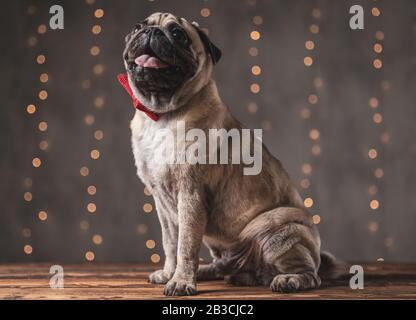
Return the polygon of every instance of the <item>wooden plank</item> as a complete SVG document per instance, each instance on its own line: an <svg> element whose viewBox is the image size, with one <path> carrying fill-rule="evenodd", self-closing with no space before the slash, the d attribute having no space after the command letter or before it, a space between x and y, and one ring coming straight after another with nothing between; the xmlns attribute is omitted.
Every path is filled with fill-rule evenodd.
<svg viewBox="0 0 416 320"><path fill-rule="evenodd" d="M159 267L154 265L128 264L100 264L62 265L64 269L64 289L50 289L49 284L50 275L49 270L51 264L41 263L43 264L6 264L0 265L0 299L173 299L163 295L163 286L147 283L147 275ZM381 262L372 264L363 264L365 271L365 290L352 290L349 286L349 279L339 280L329 283L324 283L320 289L291 294L276 294L266 287L239 287L230 285L222 281L198 282L198 296L184 297L180 299L416 299L416 264L394 264Z"/></svg>

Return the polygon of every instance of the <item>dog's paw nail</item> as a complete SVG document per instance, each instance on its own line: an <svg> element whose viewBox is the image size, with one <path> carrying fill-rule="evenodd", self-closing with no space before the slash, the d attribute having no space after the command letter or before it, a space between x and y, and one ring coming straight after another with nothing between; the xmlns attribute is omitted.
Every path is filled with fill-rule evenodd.
<svg viewBox="0 0 416 320"><path fill-rule="evenodd" d="M192 282L184 280L176 280L172 279L165 285L164 294L167 296L180 296L193 295L197 294L196 285Z"/></svg>

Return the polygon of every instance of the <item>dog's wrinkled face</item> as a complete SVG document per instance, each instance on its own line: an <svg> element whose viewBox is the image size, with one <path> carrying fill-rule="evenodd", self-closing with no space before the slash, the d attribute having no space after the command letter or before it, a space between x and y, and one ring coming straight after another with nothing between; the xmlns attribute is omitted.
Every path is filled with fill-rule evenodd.
<svg viewBox="0 0 416 320"><path fill-rule="evenodd" d="M123 55L130 83L135 94L143 104L153 111L159 113L167 112L180 107L180 102L201 86L201 80L200 73L206 73L210 75L201 78L209 78L211 73L212 65L218 61L221 53L209 40L205 34L194 24L189 23L185 19L166 13L155 13L136 25L131 33L126 36L126 45Z"/></svg>

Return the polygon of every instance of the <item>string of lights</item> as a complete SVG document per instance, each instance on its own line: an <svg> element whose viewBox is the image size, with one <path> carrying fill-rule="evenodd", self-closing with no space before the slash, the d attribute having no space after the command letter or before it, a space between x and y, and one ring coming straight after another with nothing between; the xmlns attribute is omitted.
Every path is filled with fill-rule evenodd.
<svg viewBox="0 0 416 320"><path fill-rule="evenodd" d="M374 57L372 61L372 65L375 71L375 77L380 86L377 86L376 94L370 98L368 104L370 108L372 122L375 126L381 140L373 142L373 145L367 148L366 158L370 160L373 168L373 181L368 188L370 217L368 223L368 227L370 234L375 234L379 232L381 215L380 213L382 205L382 181L384 177L384 170L381 165L381 161L380 156L382 152L382 146L390 142L390 136L383 126L382 103L382 95L390 90L390 85L388 80L381 80L383 73L383 66L382 53L384 49L383 43L385 36L383 30L377 30L374 35L374 42L372 45L372 50L374 53ZM381 9L377 5L371 8L371 14L379 23L381 14ZM384 248L390 248L393 244L393 237L384 237ZM384 261L384 257L378 257L376 261Z"/></svg>
<svg viewBox="0 0 416 320"><path fill-rule="evenodd" d="M250 73L252 77L252 82L250 85L250 91L252 94L254 96L260 93L261 89L259 82L259 78L262 72L262 68L258 62L259 52L258 46L258 42L261 38L261 33L260 29L263 22L263 17L259 15L255 15L252 19L252 29L249 34L252 44L250 47L248 52L250 56L254 61L250 68ZM248 103L247 109L249 113L257 113L258 109L258 105L253 99ZM249 5L255 6L255 2L249 3ZM267 123L265 126L267 127Z"/></svg>
<svg viewBox="0 0 416 320"><path fill-rule="evenodd" d="M46 138L48 128L48 124L44 119L43 121L46 100L48 99L48 91L46 90L49 80L49 76L46 72L46 57L45 53L39 53L39 49L37 49L36 57L35 61L39 68L40 75L39 76L39 91L37 95L37 102L33 102L27 105L25 111L37 125L37 130L39 134L39 140L38 148L34 153L31 163L33 170L39 170L45 165L44 157L49 148L49 144ZM48 217L48 214L45 209L39 207L39 201L34 202L35 197L33 189L34 181L33 177L26 177L23 182L23 185L25 190L23 198L24 198L25 202L32 204L32 208L37 207L35 208L37 220L43 223L47 221ZM32 48L39 48L38 44L41 37L47 32L47 28L45 24L40 24L36 30L37 35L31 35L27 41L27 45ZM24 227L22 230L22 235L25 240L25 244L23 248L24 254L31 255L34 250L32 240L32 230L28 227ZM34 5L29 5L27 8L27 15L34 16L37 12L38 8ZM35 172L31 174L34 176Z"/></svg>
<svg viewBox="0 0 416 320"><path fill-rule="evenodd" d="M308 33L308 37L304 44L306 54L303 60L304 65L309 72L313 74L311 78L313 79L311 86L312 90L308 95L307 100L307 105L301 109L300 116L304 121L308 121L309 128L309 137L312 143L311 150L312 156L316 158L321 155L321 147L320 143L321 137L321 131L310 123L313 121L313 113L316 113L319 106L319 93L323 86L323 80L318 74L318 70L316 66L316 62L318 57L318 49L320 28L319 24L322 13L319 8L314 8L311 13L312 22L309 26ZM313 210L311 208L316 207L316 202L311 195L312 193L311 189L312 187L311 178L313 171L313 167L310 161L302 164L301 169L303 176L300 182L300 186L308 195L304 200L304 206L310 210ZM318 225L321 221L321 216L315 213L312 217L313 222Z"/></svg>
<svg viewBox="0 0 416 320"><path fill-rule="evenodd" d="M104 134L103 130L98 129L96 125L96 118L95 114L104 108L105 100L102 95L95 95L93 99L94 110L87 113L84 118L84 123L87 128L91 128L93 132L93 140L94 142L92 148L89 152L89 165L82 166L80 170L80 175L89 181L87 188L86 187L87 199L86 210L90 217L97 214L97 206L95 198L98 191L96 186L88 178L91 172L93 162L99 160L102 155L99 149L98 145L104 138ZM92 72L93 76L81 82L81 88L85 90L90 90L92 83L91 79L96 80L105 72L105 66L101 63L99 61L101 50L100 46L98 45L103 29L100 23L103 20L105 12L102 8L95 6L96 0L86 0L86 4L93 9L93 15L94 23L91 28L91 32L93 37L93 45L89 48L89 53L93 59L94 63ZM91 262L95 260L96 254L93 248L102 244L103 242L103 236L98 233L94 233L91 238L92 243L89 249L85 252L84 256L87 261ZM80 223L81 230L88 234L87 232L90 228L90 223L87 219L83 219Z"/></svg>
<svg viewBox="0 0 416 320"><path fill-rule="evenodd" d="M145 223L141 223L137 225L137 233L142 236L147 234L148 230L148 226ZM145 202L143 205L142 209L145 214L151 214L153 210L153 205L149 202ZM147 249L151 250L155 249L156 245L156 241L152 239L147 239L145 243ZM158 263L160 260L160 256L156 253L152 253L150 257L150 260L154 263ZM151 193L145 186L143 192L146 197L150 202L150 197L153 195Z"/></svg>
<svg viewBox="0 0 416 320"><path fill-rule="evenodd" d="M151 262L156 264L160 262L161 258L159 254L155 252L151 251L156 248L156 241L152 239L147 239L145 243L146 248L150 250L151 250L150 260ZM153 211L153 206L150 202L146 202L151 200L152 193L151 195L151 193L145 186L144 191L144 195L148 198L144 204L142 209L145 214L151 214ZM139 224L137 230L139 234L143 234L147 233L147 229L148 229L146 224Z"/></svg>

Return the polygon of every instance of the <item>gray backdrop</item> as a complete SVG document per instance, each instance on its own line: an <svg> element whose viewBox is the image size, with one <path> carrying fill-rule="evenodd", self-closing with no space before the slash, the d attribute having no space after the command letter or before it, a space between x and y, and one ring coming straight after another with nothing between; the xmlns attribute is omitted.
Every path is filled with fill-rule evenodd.
<svg viewBox="0 0 416 320"><path fill-rule="evenodd" d="M116 75L123 70L121 55L125 36L137 21L156 11L169 11L196 21L208 29L212 40L223 50L223 58L214 70L222 98L241 121L251 128L264 128L264 140L271 152L281 160L305 198L310 197L315 201L310 212L319 215L323 246L343 259L375 261L380 258L390 261L415 261L416 223L416 171L414 167L416 151L415 132L416 2L411 0L369 1L255 0L188 0L72 1L9 1L3 4L0 14L1 52L1 98L0 261L56 261L71 262L84 261L87 250L95 253L95 261L150 261L151 254L163 254L156 212L145 213L143 206L154 201L143 193L143 186L136 176L130 144L129 122L134 112L130 99L116 81ZM65 9L65 30L38 33L38 26L49 22L49 6L60 3ZM365 30L349 30L349 6L360 3L365 8ZM257 95L249 91L251 83L258 83L262 89ZM370 97L377 97L379 104L376 110L368 106ZM250 70L253 65L261 66L262 74L254 77ZM252 30L258 30L262 36L257 42L249 38ZM36 104L37 110L32 116L25 111L28 104ZM100 159L92 160L89 154L92 149L99 149ZM375 58L381 59L384 67L375 70L372 63ZM91 56L90 48L95 45L101 48L99 56ZM379 200L380 207L376 210L369 209L370 200ZM99 35L92 34L91 29L96 23L103 28ZM314 40L315 48L309 52L305 47L306 40ZM45 85L38 80L41 73L48 73L49 79ZM372 119L375 113L381 113L383 121L376 125ZM372 50L376 42L382 44L383 50L379 55ZM369 148L379 151L376 159L368 159ZM316 141L309 137L311 128L321 133ZM34 168L31 161L36 156L43 162L39 168ZM381 15L375 18L371 13L373 5L381 9ZM303 65L306 55L315 59L311 67ZM94 18L96 8L104 9L104 18ZM95 130L103 130L104 137L101 141L94 138ZM47 90L48 98L42 101L38 97L39 90ZM45 64L36 64L38 54L46 55ZM49 127L43 132L38 129L40 121L46 121ZM86 209L89 202L97 204L93 215ZM89 196L86 188L95 185L98 193ZM46 222L39 219L38 212L43 210L48 214ZM312 171L309 175L301 170L304 164L310 164ZM105 104L99 109L93 104L98 96ZM84 177L79 172L83 166L89 167L89 175ZM384 177L378 178L373 174L377 168L383 169ZM262 25L253 24L253 16L262 16ZM317 104L308 103L311 93L318 96ZM210 8L210 15L205 18L200 13L202 8ZM93 72L97 63L105 70L100 75ZM93 235L101 235L102 244L93 243ZM375 36L377 30L383 31L384 40L377 40ZM248 54L251 47L259 49L256 57ZM145 243L154 239L156 247L148 249ZM319 33L310 33L312 24L319 26ZM48 148L41 151L39 143L47 140ZM373 184L377 186L376 192L370 195L368 189ZM26 245L33 247L30 255L23 252ZM24 199L26 192L32 193L31 202Z"/></svg>

